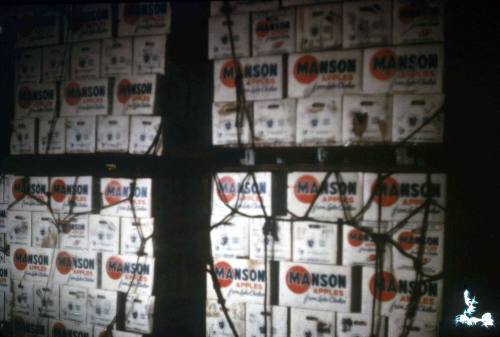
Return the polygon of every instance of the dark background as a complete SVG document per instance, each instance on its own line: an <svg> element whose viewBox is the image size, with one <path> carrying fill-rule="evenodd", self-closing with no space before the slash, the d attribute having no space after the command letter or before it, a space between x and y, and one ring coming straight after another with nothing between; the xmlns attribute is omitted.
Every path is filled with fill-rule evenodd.
<svg viewBox="0 0 500 337"><path fill-rule="evenodd" d="M57 159L13 158L8 156L9 121L13 113L14 39L11 20L5 15L13 6L0 7L0 22L4 22L0 43L0 165L10 168L26 169L26 174L44 171L49 175L58 170L67 174L92 174L96 176L128 174L153 175L156 179L155 216L162 221L158 224L158 274L156 282L157 306L155 325L156 335L204 336L204 267L207 246L209 203L209 186L208 170L212 169L216 157L220 163L229 158L224 154L216 154L210 149L211 64L207 59L207 31L208 3L173 2L172 31L167 43L169 61L167 69L169 83L168 102L164 115L167 119L166 142L167 155L161 160L130 159L119 156L74 156ZM443 313L441 324L441 336L500 336L500 329L458 328L453 325L454 316L464 311L463 290L468 287L479 301L478 315L490 310L496 320L500 319L500 272L499 197L499 149L498 145L500 104L500 58L497 51L500 40L499 7L495 1L467 2L447 1L446 5L445 54L445 143L441 149L429 156L424 153L425 165L442 168L448 175L448 211L446 224ZM109 162L119 163L116 172L106 171L105 164ZM360 158L378 149L358 149Z"/></svg>

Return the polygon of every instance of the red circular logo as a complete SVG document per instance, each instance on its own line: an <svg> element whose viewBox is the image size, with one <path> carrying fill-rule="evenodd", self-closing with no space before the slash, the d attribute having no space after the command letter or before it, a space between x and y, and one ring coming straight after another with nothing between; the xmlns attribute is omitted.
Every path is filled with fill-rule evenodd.
<svg viewBox="0 0 500 337"><path fill-rule="evenodd" d="M391 273L387 272L383 272L379 280L377 280L376 274L372 275L369 282L369 288L372 296L375 296L375 286L377 281L377 293L376 299L383 302L389 301L395 298L397 291L397 282L395 278Z"/></svg>
<svg viewBox="0 0 500 337"><path fill-rule="evenodd" d="M235 80L237 68L237 66L240 70L241 68L240 64L236 62L236 63L232 60L227 60L223 65L220 72L220 79L224 86L230 88L235 88L236 85Z"/></svg>
<svg viewBox="0 0 500 337"><path fill-rule="evenodd" d="M404 231L402 231L398 236L398 244L403 250L407 251L411 249L414 245L414 237L412 232L408 230Z"/></svg>
<svg viewBox="0 0 500 337"><path fill-rule="evenodd" d="M317 79L318 75L319 66L317 58L311 55L304 55L298 59L295 63L293 71L295 79L299 82L303 84L309 84Z"/></svg>
<svg viewBox="0 0 500 337"><path fill-rule="evenodd" d="M317 193L319 193L320 188L318 180L314 176L308 175L304 175L299 177L295 183L294 188L294 193L296 197L299 201L303 203L310 204L314 199Z"/></svg>
<svg viewBox="0 0 500 337"><path fill-rule="evenodd" d="M122 79L119 83L117 89L117 97L119 102L123 104L126 104L130 98L130 89L132 84L131 83L128 79Z"/></svg>
<svg viewBox="0 0 500 337"><path fill-rule="evenodd" d="M114 280L117 280L121 278L123 271L123 262L120 257L116 256L113 256L109 257L106 263L106 271L109 277Z"/></svg>
<svg viewBox="0 0 500 337"><path fill-rule="evenodd" d="M396 72L396 55L393 50L389 49L381 49L374 54L371 59L369 66L371 74L378 80L388 80L392 78Z"/></svg>
<svg viewBox="0 0 500 337"><path fill-rule="evenodd" d="M287 271L286 276L286 283L288 288L294 293L298 294L302 294L308 291L310 284L311 276L307 269L301 266L293 266ZM302 282L306 280L309 282Z"/></svg>
<svg viewBox="0 0 500 337"><path fill-rule="evenodd" d="M356 247L361 246L364 241L364 233L361 231L355 228L348 233L348 241L351 246Z"/></svg>
<svg viewBox="0 0 500 337"><path fill-rule="evenodd" d="M24 270L27 266L27 252L26 250L22 248L18 248L14 253L14 264L17 270Z"/></svg>
<svg viewBox="0 0 500 337"><path fill-rule="evenodd" d="M80 101L80 92L79 94L80 85L76 82L70 82L65 85L64 92L64 97L67 104L72 106L77 105Z"/></svg>
<svg viewBox="0 0 500 337"><path fill-rule="evenodd" d="M57 322L53 327L53 337L65 337L66 335L66 329L63 323L59 322Z"/></svg>
<svg viewBox="0 0 500 337"><path fill-rule="evenodd" d="M66 186L65 182L61 179L56 179L52 184L51 195L53 200L54 200L59 203L63 202L66 196Z"/></svg>
<svg viewBox="0 0 500 337"><path fill-rule="evenodd" d="M65 251L62 251L58 253L56 260L56 267L59 272L60 273L64 275L68 274L71 271L72 267L72 258L70 254Z"/></svg>
<svg viewBox="0 0 500 337"><path fill-rule="evenodd" d="M217 191L218 196L221 201L227 204L228 203L235 198L236 194L236 185L232 177L228 176L223 176L225 177L220 178L218 182Z"/></svg>
<svg viewBox="0 0 500 337"><path fill-rule="evenodd" d="M268 35L269 31L268 27L270 23L269 20L262 20L258 22L256 26L256 35L260 38L266 37Z"/></svg>
<svg viewBox="0 0 500 337"><path fill-rule="evenodd" d="M12 186L12 193L15 199L16 200L20 200L24 198L26 193L25 194L26 189L25 182L23 178L19 178L15 180Z"/></svg>
<svg viewBox="0 0 500 337"><path fill-rule="evenodd" d="M119 181L115 180L111 180L106 186L104 193L105 199L106 200L108 204L115 204L121 201L122 199L121 195L121 191L122 187Z"/></svg>
<svg viewBox="0 0 500 337"><path fill-rule="evenodd" d="M214 267L216 272L220 287L223 288L228 287L233 282L232 278L226 276L229 274L232 275L232 268L230 264L224 261L221 261L216 263Z"/></svg>
<svg viewBox="0 0 500 337"><path fill-rule="evenodd" d="M381 184L381 189L380 193L375 193L373 200L375 202L382 205L384 207L388 207L393 205L397 202L399 195L399 184L395 179L391 177L387 177ZM372 185L371 190L373 194L377 188L377 180Z"/></svg>
<svg viewBox="0 0 500 337"><path fill-rule="evenodd" d="M18 103L21 108L26 109L30 107L32 103L32 98L31 91L29 87L22 87L19 89L18 96Z"/></svg>

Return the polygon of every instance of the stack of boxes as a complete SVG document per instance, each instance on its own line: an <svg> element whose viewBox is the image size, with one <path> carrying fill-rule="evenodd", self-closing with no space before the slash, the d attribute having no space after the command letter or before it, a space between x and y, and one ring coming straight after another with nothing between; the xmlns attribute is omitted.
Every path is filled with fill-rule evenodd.
<svg viewBox="0 0 500 337"><path fill-rule="evenodd" d="M15 105L15 117L11 139L11 154L47 154L114 152L137 154L145 154L157 137L161 125L160 106L165 80L166 39L170 29L170 8L167 2L156 3L118 4L118 18L113 18L112 4L100 4L67 6L61 23L59 14L33 15L36 21L44 21L47 27L40 31L40 26L26 26L23 31L18 32L17 45ZM154 153L161 154L161 137L156 148Z"/></svg>
<svg viewBox="0 0 500 337"><path fill-rule="evenodd" d="M376 190L377 174L365 172L345 172L329 175L325 172L288 172L286 190L272 190L271 172L255 172L256 183L245 173L218 173L212 189L212 219L211 242L215 271L231 317L240 336L264 336L264 301L267 301L268 336L370 336L373 297L377 288L377 299L381 309L376 311L374 326L378 336L398 337L412 290L416 286L413 261L404 255L394 246L385 245L383 278L375 278L375 244L371 236L345 223L351 219L358 218L362 227L371 231L386 233L407 216L416 212L404 226L392 233L392 237L402 251L417 258L425 209L419 208L429 197L437 203L429 207L430 224L424 241L423 270L430 275L441 273L443 264L444 210L436 205L446 206L446 178L444 174L432 174L428 185L426 174L412 173L394 174L384 180L381 188ZM419 304L415 324L410 336L436 336L442 301L442 280L421 284ZM207 278L207 336L233 336L218 303L212 280ZM286 194L287 214L302 218L308 211L309 220L293 220L289 217L275 216L277 225L276 236L270 235L264 240L263 229L265 223L264 214L271 216L271 200L283 200ZM264 261L265 242L267 242L267 268ZM381 224L378 228L378 214L379 204L381 208ZM260 204L258 193L263 202L265 214ZM372 200L369 204L372 191L376 191ZM235 207L238 212L230 216Z"/></svg>
<svg viewBox="0 0 500 337"><path fill-rule="evenodd" d="M231 2L230 23L224 14L221 1L212 2L209 23L209 58L214 60L214 102L212 112L212 145L233 146L237 144L237 132L235 126L235 75L237 67L241 67L245 94L253 115L254 141L257 146L319 146L363 144L397 143L408 137L442 107L444 100L442 85L444 57L443 52L443 4L439 1L426 2L423 6L412 0L373 0L326 3L327 1L281 1L281 7L278 1ZM408 140L415 143L442 143L443 118L441 113ZM241 144L251 143L248 120L241 131ZM232 58L228 25L232 28L236 62Z"/></svg>
<svg viewBox="0 0 500 337"><path fill-rule="evenodd" d="M33 336L61 336L61 330L66 335L99 336L109 325L114 329L122 329L130 332L126 336L133 337L151 333L153 329L154 305L153 287L155 262L153 244L154 221L152 217L152 179L144 178L135 180L135 189L131 191L132 179L100 178L100 193L93 191L94 184L92 176L66 177L24 177L8 175L1 185L4 204L10 205L1 228L2 247L11 253L6 256L2 251L0 269L1 321L13 321L14 336L36 331ZM144 252L140 251L142 237L146 239ZM135 212L127 199L132 193ZM99 201L95 200L94 195L99 195ZM48 202L53 213L49 212ZM120 311L123 316L117 316Z"/></svg>

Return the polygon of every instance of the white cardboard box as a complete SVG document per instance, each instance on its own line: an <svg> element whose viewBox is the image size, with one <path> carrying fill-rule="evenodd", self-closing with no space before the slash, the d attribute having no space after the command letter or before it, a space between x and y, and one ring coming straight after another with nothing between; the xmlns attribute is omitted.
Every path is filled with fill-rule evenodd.
<svg viewBox="0 0 500 337"><path fill-rule="evenodd" d="M277 233L278 240L274 240L272 234L268 234L267 241L264 236L263 229L265 222L264 218L259 221L253 221L250 225L250 259L255 260L264 260L265 254L265 241L267 244L267 260L281 260L290 261L292 257L291 223L288 221L276 221Z"/></svg>
<svg viewBox="0 0 500 337"><path fill-rule="evenodd" d="M66 134L66 122L65 118L40 118L38 126L38 154L65 154Z"/></svg>
<svg viewBox="0 0 500 337"><path fill-rule="evenodd" d="M130 116L130 125L129 148L128 150L130 154L145 154L151 147L157 137L158 132L161 132L162 118L161 116ZM161 155L163 150L163 135L160 134L157 145L157 150L152 149L150 152L152 154Z"/></svg>
<svg viewBox="0 0 500 337"><path fill-rule="evenodd" d="M18 50L16 57L16 83L36 83L40 82L41 78L42 58L42 48L35 48L33 49L26 49Z"/></svg>
<svg viewBox="0 0 500 337"><path fill-rule="evenodd" d="M232 337L234 336L224 315L217 300L207 299L206 302L206 333L207 337ZM226 307L237 332L240 337L245 337L245 304L243 303L233 302L235 303L227 303Z"/></svg>
<svg viewBox="0 0 500 337"><path fill-rule="evenodd" d="M35 154L36 138L36 122L35 118L23 118L21 119L16 119L12 122L13 126L10 139L10 152L12 155Z"/></svg>
<svg viewBox="0 0 500 337"><path fill-rule="evenodd" d="M133 179L115 178L101 178L100 184L101 188L101 197L103 209L101 209L101 215L147 218L151 217L152 199L152 179L148 178L140 178L135 180L135 191L130 191L134 181ZM134 209L133 210L131 202L128 199L132 192Z"/></svg>
<svg viewBox="0 0 500 337"><path fill-rule="evenodd" d="M103 77L130 75L132 74L132 51L133 49L132 38L118 38L114 39L106 39L102 41L101 75Z"/></svg>
<svg viewBox="0 0 500 337"><path fill-rule="evenodd" d="M171 17L170 3L161 1L163 2L149 2L127 3L120 3L119 6L118 29L118 36L158 35L170 33Z"/></svg>
<svg viewBox="0 0 500 337"><path fill-rule="evenodd" d="M392 122L390 105L390 101L388 97L383 95L345 95L343 98L343 125L342 129L343 135L342 139L344 144L375 143L389 142L391 139Z"/></svg>
<svg viewBox="0 0 500 337"><path fill-rule="evenodd" d="M286 306L317 310L328 310L340 312L351 312L352 279L351 275L352 267L326 265L320 264L308 264L293 262L280 262L279 271L279 305Z"/></svg>
<svg viewBox="0 0 500 337"><path fill-rule="evenodd" d="M165 74L166 47L167 41L167 35L155 35L153 36L145 36L135 37L133 41L133 75L159 74Z"/></svg>
<svg viewBox="0 0 500 337"><path fill-rule="evenodd" d="M289 211L298 216L304 216L314 200L315 202L310 211L309 216L335 221L339 218L346 219L345 212L350 216L354 216L361 210L363 194L362 185L362 174L355 172L340 172L337 177L335 173L331 173L325 184L323 183L327 174L326 172L292 172L288 174L287 193L287 207ZM314 199L320 193L316 200Z"/></svg>
<svg viewBox="0 0 500 337"><path fill-rule="evenodd" d="M93 252L102 252L118 254L119 252L119 237L120 233L119 228L120 218L113 216L104 216L95 214L91 214L89 217L89 250Z"/></svg>
<svg viewBox="0 0 500 337"><path fill-rule="evenodd" d="M87 300L88 298L87 307L87 321L89 324L106 326L111 323L115 317L117 313L117 301L118 293L114 291L103 290L99 289L88 289Z"/></svg>
<svg viewBox="0 0 500 337"><path fill-rule="evenodd" d="M43 203L47 202L47 194L49 190L48 177L26 177L9 175L7 176L6 191L7 202L8 202L12 210L39 211L46 211L47 207Z"/></svg>
<svg viewBox="0 0 500 337"><path fill-rule="evenodd" d="M129 294L126 299L125 308L126 315L125 316L125 330L142 333L148 334L153 332L155 297L151 296L133 294Z"/></svg>
<svg viewBox="0 0 500 337"><path fill-rule="evenodd" d="M28 84L30 83L19 84L16 89L16 96L15 117L17 118L32 117L54 117L56 113L57 91L55 82L51 82L47 83L37 83Z"/></svg>
<svg viewBox="0 0 500 337"><path fill-rule="evenodd" d="M266 272L264 262L255 260L237 259L218 259L214 261L214 267L220 286L222 294L228 303L235 303L239 302L259 304L264 304L265 288L266 281L268 283L268 297L270 294L270 277L266 277ZM207 298L212 299L217 299L210 274L207 277ZM268 275L270 271L268 267Z"/></svg>
<svg viewBox="0 0 500 337"><path fill-rule="evenodd" d="M60 302L59 285L48 285L41 283L35 283L33 291L34 291L34 312L35 316L51 318L55 319L59 317L59 308Z"/></svg>
<svg viewBox="0 0 500 337"><path fill-rule="evenodd" d="M59 245L59 238L58 229L54 223L54 220L52 216L49 212L31 212L31 218L32 236L31 243L32 247L43 248L57 248Z"/></svg>
<svg viewBox="0 0 500 337"><path fill-rule="evenodd" d="M32 11L24 12L16 18L21 24L17 29L16 44L16 48L22 48L58 44L60 39L59 30L60 26L59 21L60 13L56 12L49 12L35 13Z"/></svg>
<svg viewBox="0 0 500 337"><path fill-rule="evenodd" d="M212 145L238 145L238 129L236 125L237 123L237 104L234 102L214 102L212 106ZM250 141L250 131L248 119L244 108L242 108L242 126L240 129L240 140L242 144L248 144ZM252 119L253 114L253 105L247 102L246 109Z"/></svg>
<svg viewBox="0 0 500 337"><path fill-rule="evenodd" d="M208 55L209 59L232 58L231 45L227 19L225 15L218 15L209 18L208 27L208 42L209 46ZM243 13L245 14L236 14L231 15L231 27L234 45L235 57L246 57L250 56L250 21L249 14Z"/></svg>
<svg viewBox="0 0 500 337"><path fill-rule="evenodd" d="M444 224L433 223L428 226L425 238L422 259L424 271L429 274L437 274L443 271L444 249ZM421 235L422 228L422 224L409 223L394 233L393 238L401 249L405 252L417 258L418 254L418 248L423 239ZM392 246L394 257L394 268L409 269L414 269L413 260L401 254L397 248Z"/></svg>
<svg viewBox="0 0 500 337"><path fill-rule="evenodd" d="M70 67L71 51L71 44L66 44L64 45L59 45L49 46L43 47L42 52L42 81L54 81L65 80L69 78Z"/></svg>
<svg viewBox="0 0 500 337"><path fill-rule="evenodd" d="M235 80L237 68L241 67L243 87L247 101L260 100L279 99L283 98L283 60L282 56L268 56L264 57L242 58L237 62L237 67L232 59L214 60L214 102L235 101L236 97L236 85Z"/></svg>
<svg viewBox="0 0 500 337"><path fill-rule="evenodd" d="M61 83L60 102L60 116L87 116L104 115L108 114L109 104L108 90L109 86L108 79L89 79L87 80L74 80L63 82Z"/></svg>
<svg viewBox="0 0 500 337"><path fill-rule="evenodd" d="M433 94L421 95L393 95L393 107L392 138L393 142L397 142L405 140L411 134L423 124L439 110L443 107L445 96L438 94ZM422 143L442 143L443 139L444 119L444 112L442 111L428 124L422 128L408 140L409 142Z"/></svg>
<svg viewBox="0 0 500 337"><path fill-rule="evenodd" d="M364 49L363 90L366 93L438 93L442 92L443 79L444 50L442 45L418 45L420 46L402 47L384 47L368 49Z"/></svg>
<svg viewBox="0 0 500 337"><path fill-rule="evenodd" d="M295 9L287 9L289 10L284 10L269 12L270 11L256 13L252 15L252 55L256 56L278 54L290 53L295 51Z"/></svg>
<svg viewBox="0 0 500 337"><path fill-rule="evenodd" d="M364 203L368 201L373 190L376 193L370 206L364 214L364 219L374 221L378 220L378 202L382 204L382 208L381 220L386 221L399 221L404 219L425 202L428 196L443 207L446 207L446 174L431 174L430 181L430 187L427 183L427 179L426 174L420 173L401 173L393 174L385 179L381 187L380 191L376 188L378 175L374 173L364 173ZM443 222L445 214L443 209L434 205L430 205L428 220L434 222ZM422 221L424 216L425 206L411 218L411 221Z"/></svg>
<svg viewBox="0 0 500 337"><path fill-rule="evenodd" d="M296 42L297 52L314 51L327 50L341 46L342 40L342 5L338 3L336 4L326 4L301 7L297 8L297 37Z"/></svg>
<svg viewBox="0 0 500 337"><path fill-rule="evenodd" d="M262 101L254 101L254 122L255 142L259 145L275 145L279 146L286 145L292 145L295 143L296 135L296 100L292 99L286 99L282 100Z"/></svg>
<svg viewBox="0 0 500 337"><path fill-rule="evenodd" d="M343 48L362 47L376 45L383 45L391 43L391 31L392 4L390 0L374 0L369 1L343 2Z"/></svg>
<svg viewBox="0 0 500 337"><path fill-rule="evenodd" d="M120 226L120 254L136 254L140 255L140 250L142 238L146 241L143 253L149 256L154 256L153 236L154 232L154 218L138 218L136 219L122 216Z"/></svg>
<svg viewBox="0 0 500 337"><path fill-rule="evenodd" d="M212 183L212 209L213 221L218 221L231 212L230 208L237 206L240 212L250 215L264 215L260 199L267 215L271 214L271 195L272 191L271 180L271 172L255 172L255 178L256 182L254 182L252 176L245 173L221 173L216 173L216 178Z"/></svg>
<svg viewBox="0 0 500 337"><path fill-rule="evenodd" d="M347 93L355 93L361 91L362 71L362 54L361 50L341 50L343 51L323 52L304 54L290 54L288 64L288 97L328 96Z"/></svg>
<svg viewBox="0 0 500 337"><path fill-rule="evenodd" d="M320 223L311 221L297 221L292 223L293 251L292 260L296 262L308 263L337 264L337 225Z"/></svg>
<svg viewBox="0 0 500 337"><path fill-rule="evenodd" d="M297 110L296 135L297 145L302 146L307 145L311 146L320 145L334 145L340 143L342 135L341 129L342 125L342 96L334 96L328 97L315 97L298 99L297 104Z"/></svg>
<svg viewBox="0 0 500 337"><path fill-rule="evenodd" d="M156 75L143 75L139 76L125 76L116 78L113 90L113 115L152 115L158 113L161 88L163 77Z"/></svg>
<svg viewBox="0 0 500 337"><path fill-rule="evenodd" d="M252 219L240 216L234 216L233 218L210 230L212 255L216 258L249 258L249 228L252 222L263 222L259 219ZM218 221L212 221L212 225L216 225Z"/></svg>
<svg viewBox="0 0 500 337"><path fill-rule="evenodd" d="M395 0L393 6L393 44L433 42L444 40L444 3L438 0L428 1L424 3L417 3L411 0Z"/></svg>
<svg viewBox="0 0 500 337"><path fill-rule="evenodd" d="M31 315L14 314L12 318L13 334L14 336L35 337L47 337L48 329L48 319L34 317ZM10 315L9 313L9 318L11 318Z"/></svg>
<svg viewBox="0 0 500 337"><path fill-rule="evenodd" d="M67 249L78 249L87 250L89 247L89 215L81 215L74 218L69 224L68 228L63 227L63 230L59 237L60 237L60 248ZM64 231L68 229L68 232Z"/></svg>
<svg viewBox="0 0 500 337"><path fill-rule="evenodd" d="M13 284L12 291L13 289L14 304L12 308L12 312L28 315L33 315L33 283L29 282L25 282L24 280L12 280Z"/></svg>
<svg viewBox="0 0 500 337"><path fill-rule="evenodd" d="M93 327L91 325L78 323L70 321L65 321L61 320L51 319L49 322L49 332L48 337L65 336L71 336L88 337L92 336L93 331Z"/></svg>
<svg viewBox="0 0 500 337"><path fill-rule="evenodd" d="M290 325L290 337L335 337L335 313L330 311L323 311L295 308L291 308Z"/></svg>
<svg viewBox="0 0 500 337"><path fill-rule="evenodd" d="M99 266L97 253L91 253L91 252L74 249L60 249L55 252L56 255L55 260L56 267L54 271L53 283L58 284L75 286L83 288L97 288L98 284L98 280Z"/></svg>
<svg viewBox="0 0 500 337"><path fill-rule="evenodd" d="M437 322L419 319L418 318L413 321L412 326L407 336L410 337L437 337L439 328ZM403 331L404 323L404 317L389 317L388 322L388 337L394 337L401 336Z"/></svg>
<svg viewBox="0 0 500 337"><path fill-rule="evenodd" d="M404 317L411 297L412 290L416 287L415 276L415 271L411 270L394 269L394 272L384 271L378 283L374 268L368 267L363 267L362 275L361 299L362 297L362 312L369 315L372 311L372 303L376 288L380 290L377 293L377 298L381 303L381 314L391 317ZM421 283L419 294L421 295L416 312L417 320L428 320L436 322L441 312L443 281L439 281L427 282Z"/></svg>
<svg viewBox="0 0 500 337"><path fill-rule="evenodd" d="M78 116L74 117L66 117L66 153L95 153L96 143L96 117L92 116L85 117L83 116Z"/></svg>
<svg viewBox="0 0 500 337"><path fill-rule="evenodd" d="M274 337L286 337L288 328L288 307L272 306L267 307L267 315L264 314L264 307L260 304L246 304L246 320L245 324L246 328L246 337L261 337L265 336ZM267 333L266 335L265 322L267 321Z"/></svg>
<svg viewBox="0 0 500 337"><path fill-rule="evenodd" d="M342 265L352 266L353 265L375 265L376 257L376 245L371 236L357 228L345 224L342 229ZM392 267L393 260L391 247L390 244L386 244L384 256L384 266L387 268ZM376 233L378 232L378 225L377 221L364 221L360 223L362 227L372 230ZM389 228L389 224L385 222L382 222L380 232L385 233Z"/></svg>
<svg viewBox="0 0 500 337"><path fill-rule="evenodd" d="M15 245L11 245L10 250L11 254L9 259L12 267L11 272L13 279L22 279L31 282L42 283L48 280L50 273L52 258L55 249L47 248L37 248Z"/></svg>
<svg viewBox="0 0 500 337"><path fill-rule="evenodd" d="M127 292L132 281L131 290L135 293L147 295L151 295L152 293L154 279L155 259L151 257L132 255L120 255L103 253L101 267L101 287L104 289L122 292Z"/></svg>
<svg viewBox="0 0 500 337"><path fill-rule="evenodd" d="M279 8L279 1L275 0L263 0L251 1L241 0L239 1L233 1L229 2L230 13L237 13L259 11L264 11L271 10ZM210 15L221 15L225 13L222 10L225 1L210 1Z"/></svg>
<svg viewBox="0 0 500 337"><path fill-rule="evenodd" d="M16 211L8 210L6 219L7 225L7 243L11 245L18 245L31 246L31 234L32 230L31 217L31 213L27 211Z"/></svg>
<svg viewBox="0 0 500 337"><path fill-rule="evenodd" d="M74 201L73 213L88 212L92 210L92 200L93 180L92 176L69 176L59 177L51 177L50 181L51 187L51 206L54 211L65 213L69 213L71 208L71 201Z"/></svg>
<svg viewBox="0 0 500 337"><path fill-rule="evenodd" d="M370 337L371 328L371 324L372 320L370 315L355 313L337 313L336 318L336 337ZM386 325L386 321L385 317L381 316L379 318L375 317L374 331L375 335L380 336L385 336Z"/></svg>
<svg viewBox="0 0 500 337"><path fill-rule="evenodd" d="M97 116L97 152L127 152L129 145L129 130L130 116Z"/></svg>
<svg viewBox="0 0 500 337"><path fill-rule="evenodd" d="M71 62L71 79L83 79L98 78L100 75L101 49L101 41L88 41L84 42L72 43Z"/></svg>
<svg viewBox="0 0 500 337"><path fill-rule="evenodd" d="M102 4L91 4L72 6L72 8L67 11L67 15L65 17L65 26L68 33L67 42L71 42L103 39L112 37L112 8L111 4Z"/></svg>
<svg viewBox="0 0 500 337"><path fill-rule="evenodd" d="M79 323L86 323L87 296L87 289L79 287L64 285L60 286L60 319L65 320L75 321Z"/></svg>

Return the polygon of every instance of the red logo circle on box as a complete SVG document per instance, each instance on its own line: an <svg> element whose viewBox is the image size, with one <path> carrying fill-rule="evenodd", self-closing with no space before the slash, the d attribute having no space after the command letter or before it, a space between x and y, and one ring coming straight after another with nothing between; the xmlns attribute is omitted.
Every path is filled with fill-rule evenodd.
<svg viewBox="0 0 500 337"><path fill-rule="evenodd" d="M398 236L398 244L403 250L407 251L411 249L414 245L414 237L412 232L408 230L404 231L402 231Z"/></svg>
<svg viewBox="0 0 500 337"><path fill-rule="evenodd" d="M117 89L117 96L118 100L121 104L125 104L127 103L131 96L130 94L131 90L131 82L127 79L122 79L119 83Z"/></svg>
<svg viewBox="0 0 500 337"><path fill-rule="evenodd" d="M234 181L232 177L228 176L224 176L218 180L217 193L220 200L227 204L228 203L235 198L236 194L236 186Z"/></svg>
<svg viewBox="0 0 500 337"><path fill-rule="evenodd" d="M376 52L372 57L369 64L369 68L372 76L379 80L388 80L392 78L396 72L397 67L396 64L396 55L393 50L385 48L387 49L382 49Z"/></svg>
<svg viewBox="0 0 500 337"><path fill-rule="evenodd" d="M123 200L121 193L122 191L122 186L120 182L116 180L112 180L105 186L104 197L108 204L115 204Z"/></svg>
<svg viewBox="0 0 500 337"><path fill-rule="evenodd" d="M64 92L64 98L67 104L72 106L77 105L80 101L80 92L79 94L80 89L80 85L76 82L70 82L65 85Z"/></svg>
<svg viewBox="0 0 500 337"><path fill-rule="evenodd" d="M26 109L30 107L32 103L32 98L31 91L29 87L22 87L19 89L18 96L18 103L21 108Z"/></svg>
<svg viewBox="0 0 500 337"><path fill-rule="evenodd" d="M65 182L61 179L56 179L52 184L52 191L51 195L54 200L59 203L63 202L66 196L66 186Z"/></svg>
<svg viewBox="0 0 500 337"><path fill-rule="evenodd" d="M24 198L26 194L26 190L24 182L24 179L20 178L19 178L15 180L12 186L12 193L16 201Z"/></svg>
<svg viewBox="0 0 500 337"><path fill-rule="evenodd" d="M63 323L59 322L58 322L54 324L53 329L53 336L56 337L62 337L66 336L66 329Z"/></svg>
<svg viewBox="0 0 500 337"><path fill-rule="evenodd" d="M241 65L237 62L235 62L232 60L227 60L223 65L220 72L220 79L224 86L230 88L235 88L236 84L235 80L236 76L236 73L237 69L241 69Z"/></svg>
<svg viewBox="0 0 500 337"><path fill-rule="evenodd" d="M311 280L311 276L308 270L301 266L293 266L287 271L286 276L286 282L287 286L293 293L300 294L307 292L310 286Z"/></svg>
<svg viewBox="0 0 500 337"><path fill-rule="evenodd" d="M310 204L315 199L316 194L320 192L320 188L318 180L314 176L308 175L304 175L299 177L295 183L294 188L294 193L296 197L299 201L303 203Z"/></svg>
<svg viewBox="0 0 500 337"><path fill-rule="evenodd" d="M109 277L114 280L117 280L121 278L123 271L123 262L120 257L116 256L113 256L109 257L106 263L106 272Z"/></svg>
<svg viewBox="0 0 500 337"><path fill-rule="evenodd" d="M377 290L376 299L377 299L383 302L389 301L395 298L397 291L397 283L395 277L391 273L387 272L382 272L378 281L375 272L370 279L369 283L369 287L371 295L375 297L375 287L377 282Z"/></svg>
<svg viewBox="0 0 500 337"><path fill-rule="evenodd" d="M224 261L220 261L215 264L214 268L216 272L220 287L223 288L228 287L233 282L232 277L228 277L228 274L232 276L232 268L230 264Z"/></svg>
<svg viewBox="0 0 500 337"><path fill-rule="evenodd" d="M66 251L62 251L58 253L56 260L56 267L59 272L64 275L68 274L71 271L72 267L72 259L71 255L67 252Z"/></svg>
<svg viewBox="0 0 500 337"><path fill-rule="evenodd" d="M377 187L377 180L373 182L371 190L373 194L375 190L375 193L373 200L375 203L380 204L384 207L388 207L394 205L397 201L399 197L399 184L393 177L388 177L384 179L381 185L381 191L376 191Z"/></svg>
<svg viewBox="0 0 500 337"><path fill-rule="evenodd" d="M361 231L355 228L348 233L348 241L351 246L355 247L359 247L364 241L364 233Z"/></svg>
<svg viewBox="0 0 500 337"><path fill-rule="evenodd" d="M318 76L319 64L317 58L311 55L304 55L298 59L295 63L293 71L294 76L297 81L302 84L308 84L316 80Z"/></svg>
<svg viewBox="0 0 500 337"><path fill-rule="evenodd" d="M23 248L18 248L14 253L14 264L17 270L24 270L27 266L27 251Z"/></svg>

